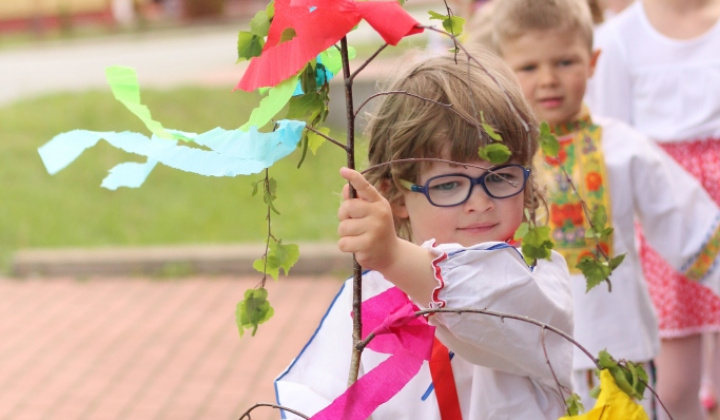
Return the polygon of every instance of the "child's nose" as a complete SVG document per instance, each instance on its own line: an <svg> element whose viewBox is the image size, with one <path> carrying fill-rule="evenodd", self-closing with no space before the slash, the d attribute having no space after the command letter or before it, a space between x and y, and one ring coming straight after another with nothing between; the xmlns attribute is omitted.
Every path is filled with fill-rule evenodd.
<svg viewBox="0 0 720 420"><path fill-rule="evenodd" d="M466 212L473 212L471 211L483 212L487 211L493 208L495 203L493 198L489 196L481 185L479 184L474 186L469 198L464 204L464 208Z"/></svg>
<svg viewBox="0 0 720 420"><path fill-rule="evenodd" d="M542 86L549 85L553 85L557 83L557 76L555 72L552 68L542 68L540 71L540 82Z"/></svg>

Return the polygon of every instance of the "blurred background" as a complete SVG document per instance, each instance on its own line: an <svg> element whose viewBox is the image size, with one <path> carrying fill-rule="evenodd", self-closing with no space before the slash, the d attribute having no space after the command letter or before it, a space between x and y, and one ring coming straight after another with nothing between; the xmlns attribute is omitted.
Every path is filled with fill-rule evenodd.
<svg viewBox="0 0 720 420"><path fill-rule="evenodd" d="M257 94L233 90L247 63L237 62L236 43L238 31L248 29L251 18L268 3L260 0L5 0L0 3L0 215L0 274L13 275L13 257L18 250L43 249L126 247L157 245L262 243L267 235L266 209L260 196L252 196L253 186L261 177L209 178L158 166L141 188L110 191L98 187L110 168L118 163L139 159L100 142L55 176L47 174L36 150L56 135L73 129L146 132L140 121L114 99L104 78L104 69L114 64L135 67L142 90L142 100L164 127L199 133L218 127L232 129L242 125L258 102ZM300 151L271 167L270 176L278 180L276 207L281 214L272 217L273 233L287 243L299 241L334 241L339 192L343 183L336 171L347 162L341 149L326 142L313 156L310 152L299 170ZM375 90L406 52L426 47L426 35L417 35L403 40L398 48L388 48L355 80L355 106ZM351 65L358 66L383 43L364 21L348 37L357 54ZM344 93L340 84L331 89L330 135L345 140ZM405 7L422 23L429 23L428 9L444 10L442 3L423 0ZM360 140L357 165L362 166L363 144Z"/></svg>

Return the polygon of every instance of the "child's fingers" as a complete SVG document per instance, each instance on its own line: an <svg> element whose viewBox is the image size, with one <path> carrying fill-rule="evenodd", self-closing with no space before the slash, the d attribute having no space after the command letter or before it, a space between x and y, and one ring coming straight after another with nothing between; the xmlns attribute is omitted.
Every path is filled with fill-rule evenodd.
<svg viewBox="0 0 720 420"><path fill-rule="evenodd" d="M367 181L363 175L356 171L348 168L344 167L340 169L340 175L350 182L350 183L356 191L358 197L370 202L374 202L382 199L382 195ZM343 193L344 196L347 200L346 191L344 188Z"/></svg>

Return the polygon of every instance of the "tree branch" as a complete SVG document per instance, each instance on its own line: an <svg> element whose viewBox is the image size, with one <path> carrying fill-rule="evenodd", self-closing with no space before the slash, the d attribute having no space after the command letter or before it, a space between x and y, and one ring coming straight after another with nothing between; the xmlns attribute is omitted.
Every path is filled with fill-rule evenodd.
<svg viewBox="0 0 720 420"><path fill-rule="evenodd" d="M347 150L347 146L343 144L331 137L310 126L305 126L306 130L311 131L316 134L324 138L328 141L340 147L344 150Z"/></svg>
<svg viewBox="0 0 720 420"><path fill-rule="evenodd" d="M362 64L350 75L350 81L354 80L357 75L373 60L389 45L386 43L377 50Z"/></svg>
<svg viewBox="0 0 720 420"><path fill-rule="evenodd" d="M280 410L284 410L301 417L307 420L309 417L302 413L293 409L280 405L269 403L256 403L243 413L239 418L239 420L242 420L246 418L249 420L251 419L250 413L257 408L264 407L268 407Z"/></svg>

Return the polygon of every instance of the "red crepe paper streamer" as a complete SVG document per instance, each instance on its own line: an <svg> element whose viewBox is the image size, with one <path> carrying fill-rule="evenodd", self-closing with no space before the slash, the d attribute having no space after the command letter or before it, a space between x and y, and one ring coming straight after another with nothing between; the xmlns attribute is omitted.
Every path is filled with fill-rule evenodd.
<svg viewBox="0 0 720 420"><path fill-rule="evenodd" d="M363 19L390 45L396 45L403 37L422 32L424 28L395 1L312 0L276 0L274 16L269 29L268 38L261 55L252 59L246 71L235 88L253 92L256 88L274 86L295 74L320 53L336 43L350 31ZM295 31L295 37L288 41L280 43L281 36L288 27Z"/></svg>

